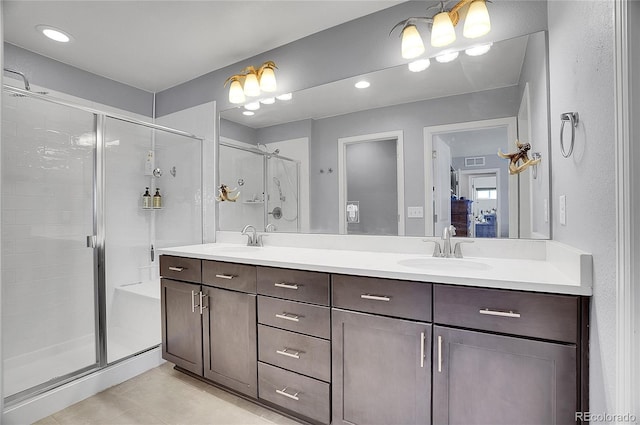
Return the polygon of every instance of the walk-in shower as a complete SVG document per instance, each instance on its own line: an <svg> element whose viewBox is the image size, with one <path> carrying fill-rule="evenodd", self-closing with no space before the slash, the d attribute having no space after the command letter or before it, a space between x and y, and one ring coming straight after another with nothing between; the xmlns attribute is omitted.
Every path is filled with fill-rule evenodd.
<svg viewBox="0 0 640 425"><path fill-rule="evenodd" d="M203 230L202 185L202 140L183 132L88 108L23 89L4 86L2 112L2 298L3 377L4 394L9 404L27 398L160 344L160 297L157 249L168 246L202 243ZM162 197L162 207L143 208L142 196L147 187L154 193L158 190ZM180 171L154 176L154 168Z"/></svg>
<svg viewBox="0 0 640 425"><path fill-rule="evenodd" d="M246 223L267 231L300 232L299 173L300 163L281 154L279 149L272 150L260 143L255 146L244 144L236 144L220 142L219 153L219 183L238 190L241 194L236 202L220 202L218 221L220 230L241 230Z"/></svg>

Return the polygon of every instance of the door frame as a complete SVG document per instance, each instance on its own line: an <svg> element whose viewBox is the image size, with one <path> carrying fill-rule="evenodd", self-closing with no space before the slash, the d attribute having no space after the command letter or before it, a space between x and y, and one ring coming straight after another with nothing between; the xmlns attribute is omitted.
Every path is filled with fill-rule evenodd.
<svg viewBox="0 0 640 425"><path fill-rule="evenodd" d="M423 127L424 165L424 177L425 232L425 236L433 236L433 219L434 215L433 204L433 178L432 173L433 137L443 133L448 133L456 131L466 131L478 129L484 129L500 127L507 127L507 139L516 141L517 133L517 117L510 117L457 123ZM517 212L518 202L518 188L517 179L509 179L508 190L509 196L509 238L518 238L518 216Z"/></svg>
<svg viewBox="0 0 640 425"><path fill-rule="evenodd" d="M460 170L460 176L465 176L469 181L469 187L471 187L471 181L474 177L487 176L493 175L496 179L496 184L497 196L496 200L497 208L498 212L496 216L496 230L499 236L500 232L500 226L501 220L500 207L501 195L500 195L502 188L500 183L501 171L500 169L494 169L463 170ZM475 220L473 226L473 238L476 234L475 229Z"/></svg>
<svg viewBox="0 0 640 425"><path fill-rule="evenodd" d="M404 236L405 232L404 203L404 177L403 130L397 130L395 131L381 132L348 137L338 138L338 206L339 234L347 234L346 209L346 194L347 190L346 171L346 147L350 144L372 142L394 139L396 140L397 186L398 236Z"/></svg>

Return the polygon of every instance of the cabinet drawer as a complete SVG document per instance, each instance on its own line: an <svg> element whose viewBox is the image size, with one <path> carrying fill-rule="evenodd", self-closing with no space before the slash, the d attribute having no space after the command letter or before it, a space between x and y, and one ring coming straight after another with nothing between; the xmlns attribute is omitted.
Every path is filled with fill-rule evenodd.
<svg viewBox="0 0 640 425"><path fill-rule="evenodd" d="M256 266L215 261L205 260L202 266L202 284L249 293L256 293Z"/></svg>
<svg viewBox="0 0 640 425"><path fill-rule="evenodd" d="M268 295L281 298L305 302L323 305L329 305L329 275L324 273L264 267L257 267L258 294Z"/></svg>
<svg viewBox="0 0 640 425"><path fill-rule="evenodd" d="M331 355L330 342L322 339L299 334L262 325L258 325L258 360L325 381L329 382L331 375Z"/></svg>
<svg viewBox="0 0 640 425"><path fill-rule="evenodd" d="M201 283L201 260L199 259L181 257L162 255L160 257L160 274L162 277L197 283Z"/></svg>
<svg viewBox="0 0 640 425"><path fill-rule="evenodd" d="M332 306L347 309L403 318L407 318L422 321L431 321L432 284L424 283L343 275L332 275L332 291L333 297Z"/></svg>
<svg viewBox="0 0 640 425"><path fill-rule="evenodd" d="M258 364L259 398L270 402L309 418L326 424L330 423L330 386L326 383L259 362Z"/></svg>
<svg viewBox="0 0 640 425"><path fill-rule="evenodd" d="M513 291L505 290L434 285L434 322L442 324L552 340L576 343L578 338L578 297Z"/></svg>
<svg viewBox="0 0 640 425"><path fill-rule="evenodd" d="M325 339L330 339L330 309L327 307L279 299L263 296L258 296L258 322L264 324Z"/></svg>

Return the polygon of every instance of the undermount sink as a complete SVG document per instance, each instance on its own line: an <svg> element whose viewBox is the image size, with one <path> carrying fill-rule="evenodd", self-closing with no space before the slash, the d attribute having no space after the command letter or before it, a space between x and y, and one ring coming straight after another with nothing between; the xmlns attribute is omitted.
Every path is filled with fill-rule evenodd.
<svg viewBox="0 0 640 425"><path fill-rule="evenodd" d="M421 257L417 258L411 258L398 261L398 264L403 266L426 270L439 271L458 271L487 270L491 269L491 266L480 262L471 260L456 258Z"/></svg>

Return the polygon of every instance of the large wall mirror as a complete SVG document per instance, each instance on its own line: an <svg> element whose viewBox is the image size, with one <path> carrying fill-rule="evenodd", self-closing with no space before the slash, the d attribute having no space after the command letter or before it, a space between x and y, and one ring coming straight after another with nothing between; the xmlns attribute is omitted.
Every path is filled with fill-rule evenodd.
<svg viewBox="0 0 640 425"><path fill-rule="evenodd" d="M251 116L243 106L220 112L219 184L224 184L240 193L236 202L219 203L218 230L238 231L247 223L268 231L316 233L439 236L445 226L454 225L460 237L521 238L549 239L550 235L549 205L550 193L547 41L545 31L493 43L485 54L475 55L462 52L451 62L431 61L426 69L415 73L405 65L377 71L292 93L291 99L260 104ZM509 160L498 157L497 152L514 152L516 139L531 144L529 156L542 158L540 163L514 175L509 174ZM363 80L370 85L366 88L357 88L355 84Z"/></svg>

